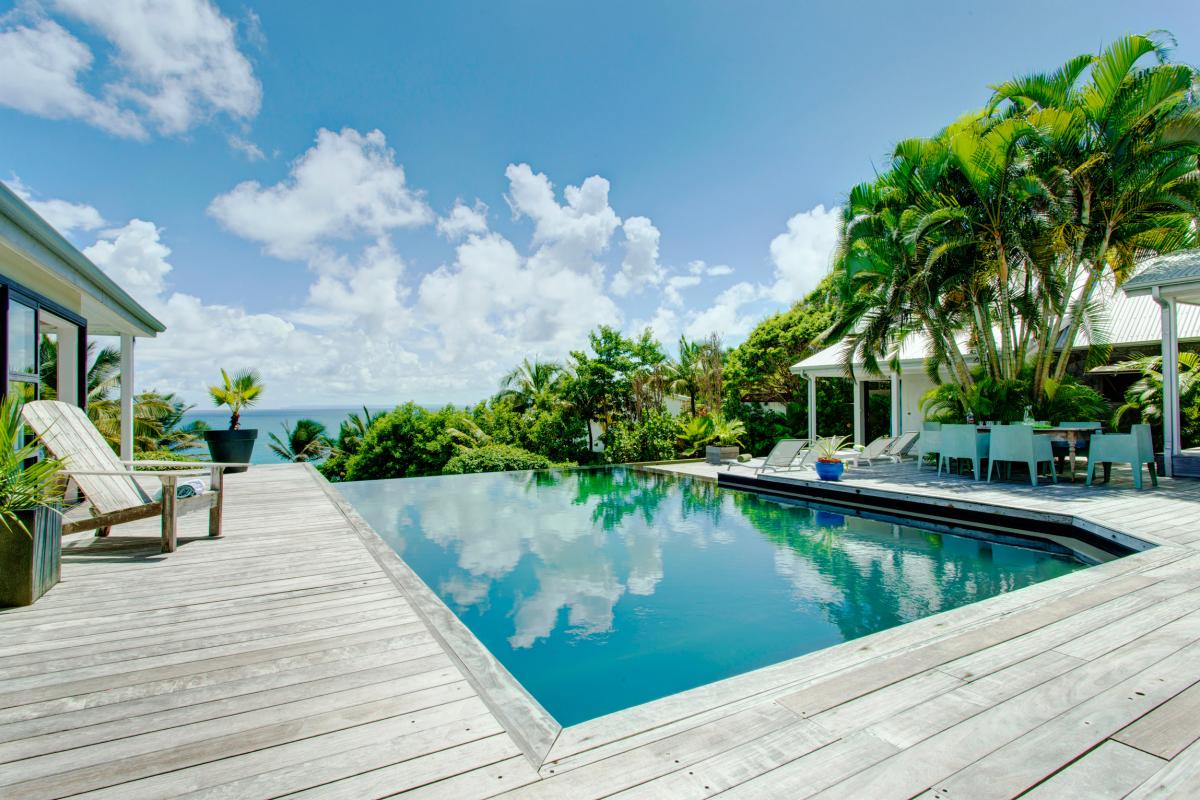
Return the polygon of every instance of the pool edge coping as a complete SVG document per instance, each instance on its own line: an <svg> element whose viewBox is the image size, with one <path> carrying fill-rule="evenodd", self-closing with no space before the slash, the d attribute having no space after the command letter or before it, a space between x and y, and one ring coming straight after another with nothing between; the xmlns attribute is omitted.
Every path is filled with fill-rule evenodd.
<svg viewBox="0 0 1200 800"><path fill-rule="evenodd" d="M488 708L499 720L507 733L536 770L542 765L563 728L510 673L456 615L354 508L352 504L312 465L305 463L318 483L392 582L410 602L418 614Z"/></svg>

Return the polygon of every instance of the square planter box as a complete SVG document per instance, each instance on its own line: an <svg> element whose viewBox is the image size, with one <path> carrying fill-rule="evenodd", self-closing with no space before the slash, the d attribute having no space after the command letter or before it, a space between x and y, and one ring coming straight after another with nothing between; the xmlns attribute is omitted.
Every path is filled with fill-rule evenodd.
<svg viewBox="0 0 1200 800"><path fill-rule="evenodd" d="M20 513L22 520L32 534L32 538L19 530L10 530L7 525L0 523L0 607L30 605L60 581L62 521L58 509L40 508Z"/></svg>
<svg viewBox="0 0 1200 800"><path fill-rule="evenodd" d="M707 463L718 465L725 462L736 460L739 454L739 446L715 446L711 445L706 447L705 455Z"/></svg>

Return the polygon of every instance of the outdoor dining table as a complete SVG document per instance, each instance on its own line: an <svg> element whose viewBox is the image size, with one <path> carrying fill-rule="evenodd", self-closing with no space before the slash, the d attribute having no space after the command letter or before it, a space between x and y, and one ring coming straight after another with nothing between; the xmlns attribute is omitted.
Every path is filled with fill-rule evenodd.
<svg viewBox="0 0 1200 800"><path fill-rule="evenodd" d="M1077 444L1080 440L1089 441L1091 436L1099 429L1090 428L1046 427L1032 426L1036 435L1049 435L1059 440L1064 440L1068 443L1069 473L1069 478L1072 484L1075 480L1075 460L1077 449ZM993 426L979 425L976 430L985 433L990 433Z"/></svg>

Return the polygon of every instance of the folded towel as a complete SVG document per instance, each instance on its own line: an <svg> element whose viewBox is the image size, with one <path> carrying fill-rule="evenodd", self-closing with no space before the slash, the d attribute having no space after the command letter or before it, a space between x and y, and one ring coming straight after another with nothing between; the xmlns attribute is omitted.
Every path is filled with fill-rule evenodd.
<svg viewBox="0 0 1200 800"><path fill-rule="evenodd" d="M181 499L194 496L205 491L205 485L203 481L199 479L193 478L178 483L176 489L176 496Z"/></svg>
<svg viewBox="0 0 1200 800"><path fill-rule="evenodd" d="M203 493L206 489L206 485L203 480L196 478L180 481L176 486L176 498L181 499L188 498ZM154 496L154 501L157 502L162 499L162 489L161 484Z"/></svg>

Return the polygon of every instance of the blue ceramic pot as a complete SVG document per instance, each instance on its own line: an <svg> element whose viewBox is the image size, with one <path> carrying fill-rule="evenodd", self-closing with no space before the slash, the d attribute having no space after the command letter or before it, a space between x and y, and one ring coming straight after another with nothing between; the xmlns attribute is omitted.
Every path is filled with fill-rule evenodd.
<svg viewBox="0 0 1200 800"><path fill-rule="evenodd" d="M838 481L844 470L844 463L840 461L834 462L815 461L815 468L818 476L821 480L828 481Z"/></svg>

